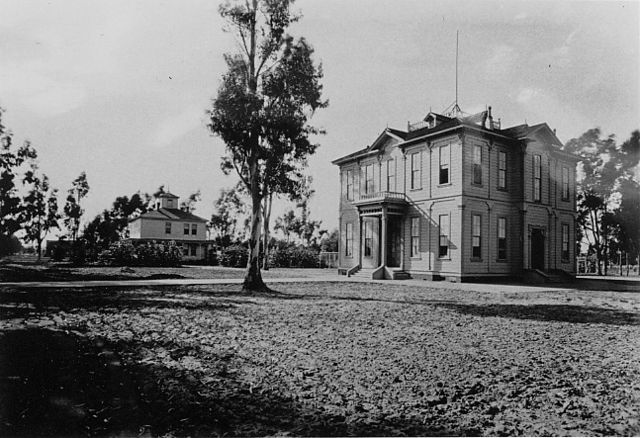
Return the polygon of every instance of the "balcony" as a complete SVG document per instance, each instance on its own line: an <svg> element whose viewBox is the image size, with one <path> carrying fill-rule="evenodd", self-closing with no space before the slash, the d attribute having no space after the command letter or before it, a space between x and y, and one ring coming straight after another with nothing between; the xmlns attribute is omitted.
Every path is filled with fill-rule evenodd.
<svg viewBox="0 0 640 438"><path fill-rule="evenodd" d="M404 206L408 204L405 194L396 192L383 191L381 192L377 192L366 194L360 195L358 199L353 202L358 207L367 205L384 204L394 204Z"/></svg>

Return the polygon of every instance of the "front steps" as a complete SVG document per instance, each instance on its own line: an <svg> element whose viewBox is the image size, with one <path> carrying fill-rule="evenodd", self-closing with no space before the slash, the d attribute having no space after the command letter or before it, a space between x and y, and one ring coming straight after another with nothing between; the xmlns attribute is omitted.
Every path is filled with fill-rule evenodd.
<svg viewBox="0 0 640 438"><path fill-rule="evenodd" d="M374 273L381 268L362 268L355 272L350 275L351 278L366 279L368 280L375 279ZM401 270L394 268L386 268L386 273L392 275L390 279L388 275L385 275L385 279L401 280L406 279L410 279L411 277L409 274Z"/></svg>

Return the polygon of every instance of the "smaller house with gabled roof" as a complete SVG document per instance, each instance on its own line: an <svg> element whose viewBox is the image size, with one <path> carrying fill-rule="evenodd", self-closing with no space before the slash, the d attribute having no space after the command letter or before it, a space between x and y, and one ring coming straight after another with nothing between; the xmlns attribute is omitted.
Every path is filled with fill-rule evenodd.
<svg viewBox="0 0 640 438"><path fill-rule="evenodd" d="M167 241L173 241L183 249L183 260L200 260L205 259L211 242L206 239L206 220L189 212L179 208L179 197L171 193L167 192L159 195L156 199L155 208L129 220L128 227L129 240L134 242Z"/></svg>

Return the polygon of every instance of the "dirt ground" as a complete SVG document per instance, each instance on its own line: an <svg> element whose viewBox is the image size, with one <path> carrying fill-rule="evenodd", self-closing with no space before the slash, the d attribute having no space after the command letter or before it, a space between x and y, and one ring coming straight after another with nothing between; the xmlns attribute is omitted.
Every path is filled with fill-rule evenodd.
<svg viewBox="0 0 640 438"><path fill-rule="evenodd" d="M274 284L275 294L243 295L236 286L215 286L113 289L0 289L0 435L140 435L144 436L279 435L640 435L640 294L618 292L566 291L488 292L368 283Z"/></svg>

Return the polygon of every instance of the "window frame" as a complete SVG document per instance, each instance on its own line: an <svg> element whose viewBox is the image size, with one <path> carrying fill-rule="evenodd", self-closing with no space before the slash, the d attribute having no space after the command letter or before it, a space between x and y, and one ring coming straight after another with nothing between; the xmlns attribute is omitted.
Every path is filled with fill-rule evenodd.
<svg viewBox="0 0 640 438"><path fill-rule="evenodd" d="M421 152L417 151L410 154L410 190L417 190L421 189L421 161L420 156Z"/></svg>
<svg viewBox="0 0 640 438"><path fill-rule="evenodd" d="M451 144L444 144L439 146L439 181L438 185L446 185L451 184ZM446 148L446 152L444 154L442 150ZM443 178L444 175L447 178Z"/></svg>
<svg viewBox="0 0 640 438"><path fill-rule="evenodd" d="M471 228L472 233L471 234L471 258L474 260L482 260L482 216L476 213L472 213Z"/></svg>
<svg viewBox="0 0 640 438"><path fill-rule="evenodd" d="M365 180L364 178L365 185L364 190L365 188L365 194L373 194L375 191L374 167L373 162L364 166L364 172Z"/></svg>
<svg viewBox="0 0 640 438"><path fill-rule="evenodd" d="M165 222L165 234L169 234L169 236L172 232L172 223L170 222Z"/></svg>
<svg viewBox="0 0 640 438"><path fill-rule="evenodd" d="M446 214L440 214L438 220L438 259L450 259L450 216L447 212Z"/></svg>
<svg viewBox="0 0 640 438"><path fill-rule="evenodd" d="M387 162L386 168L387 172L387 181L386 188L388 192L396 192L396 174L395 169L396 171L395 164L396 160L394 158L390 158ZM393 190L391 187L391 182L393 182Z"/></svg>
<svg viewBox="0 0 640 438"><path fill-rule="evenodd" d="M411 238L410 257L415 259L421 257L420 248L420 216L411 217L410 228Z"/></svg>
<svg viewBox="0 0 640 438"><path fill-rule="evenodd" d="M190 244L190 256L193 257L197 257L197 245L195 244Z"/></svg>
<svg viewBox="0 0 640 438"><path fill-rule="evenodd" d="M364 228L363 233L363 239L364 247L363 256L367 258L373 258L373 222L369 221L365 221L363 224Z"/></svg>
<svg viewBox="0 0 640 438"><path fill-rule="evenodd" d="M353 234L353 223L348 221L345 225L345 257L352 258L353 256L353 243L354 239Z"/></svg>
<svg viewBox="0 0 640 438"><path fill-rule="evenodd" d="M569 185L569 168L565 166L562 166L561 170L562 174L562 188L561 199L564 201L568 201L570 196Z"/></svg>
<svg viewBox="0 0 640 438"><path fill-rule="evenodd" d="M190 227L189 223L183 223L183 235L189 235Z"/></svg>
<svg viewBox="0 0 640 438"><path fill-rule="evenodd" d="M541 155L537 154L533 156L533 202L541 202L542 198L542 159Z"/></svg>
<svg viewBox="0 0 640 438"><path fill-rule="evenodd" d="M497 240L497 261L506 261L508 257L507 248L508 248L507 233L507 217L497 217L497 228L496 232ZM501 223L504 225L501 227Z"/></svg>
<svg viewBox="0 0 640 438"><path fill-rule="evenodd" d="M349 200L353 200L354 198L354 189L353 170L351 169L347 169L346 172L346 199Z"/></svg>
<svg viewBox="0 0 640 438"><path fill-rule="evenodd" d="M498 190L507 190L507 151L498 150Z"/></svg>
<svg viewBox="0 0 640 438"><path fill-rule="evenodd" d="M570 236L569 238L570 231L570 227L568 223L561 223L561 260L564 262L570 262Z"/></svg>
<svg viewBox="0 0 640 438"><path fill-rule="evenodd" d="M191 235L197 235L197 224L191 224Z"/></svg>
<svg viewBox="0 0 640 438"><path fill-rule="evenodd" d="M482 186L483 182L482 181L482 167L483 149L481 144L473 144L473 161L472 184L475 185Z"/></svg>

